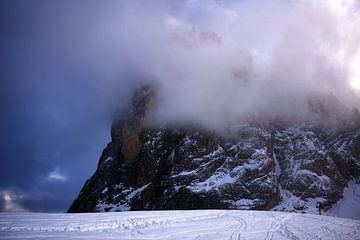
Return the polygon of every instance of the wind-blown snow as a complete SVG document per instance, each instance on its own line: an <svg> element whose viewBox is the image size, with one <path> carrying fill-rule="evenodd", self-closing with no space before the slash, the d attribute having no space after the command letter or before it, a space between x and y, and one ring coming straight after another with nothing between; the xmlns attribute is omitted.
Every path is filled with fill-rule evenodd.
<svg viewBox="0 0 360 240"><path fill-rule="evenodd" d="M231 239L327 239L360 239L360 221L308 214L302 214L278 212L229 210L195 210L191 211L159 211L104 213L70 214L8 213L0 213L0 239L174 239Z"/></svg>

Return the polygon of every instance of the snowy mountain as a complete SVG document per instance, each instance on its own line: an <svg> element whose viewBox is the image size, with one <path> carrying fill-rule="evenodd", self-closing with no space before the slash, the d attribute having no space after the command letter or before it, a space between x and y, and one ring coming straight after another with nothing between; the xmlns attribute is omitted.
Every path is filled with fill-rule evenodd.
<svg viewBox="0 0 360 240"><path fill-rule="evenodd" d="M357 110L345 111L332 95L328 98L310 97L309 106L317 118L294 122L277 119L273 121L262 121L258 120L231 126L226 132L221 133L197 126L183 126L149 127L146 118L152 106L155 94L151 87L142 87L135 92L131 105L125 114L114 122L111 129L112 140L104 150L95 173L85 184L78 197L69 208L69 212L99 212L137 210L172 209L227 209L272 210L308 213L317 213L316 203L321 202L325 210L333 209L328 214L346 217L340 209L348 209L353 206L359 206L359 193L353 195L358 197L351 201L343 199L347 186L358 189L360 173L360 115ZM359 207L351 217L360 218Z"/></svg>
<svg viewBox="0 0 360 240"><path fill-rule="evenodd" d="M109 213L65 214L13 213L0 213L0 239L121 239L167 239L180 240L191 239L218 240L228 239L232 240L239 239L322 239L330 240L351 239L360 239L360 221L308 214L303 214L265 211L194 210L192 211L149 211Z"/></svg>

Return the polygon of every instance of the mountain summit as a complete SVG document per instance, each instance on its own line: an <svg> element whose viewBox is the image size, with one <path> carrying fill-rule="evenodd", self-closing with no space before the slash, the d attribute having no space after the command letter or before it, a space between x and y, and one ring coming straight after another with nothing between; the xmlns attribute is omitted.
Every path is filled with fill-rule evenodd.
<svg viewBox="0 0 360 240"><path fill-rule="evenodd" d="M193 125L177 127L173 126L153 127L147 123L147 117L152 108L156 94L154 88L145 85L136 91L129 107L121 117L113 122L111 129L111 141L104 150L100 158L96 172L86 182L79 194L67 212L91 212L162 209L248 209L305 212L317 212L316 203L321 202L325 211L333 207L344 197L344 190L350 182L360 177L360 114L356 109L350 114L338 110L342 108L333 96L322 97L314 96L309 97L309 108L321 117L311 120L304 120L300 122L272 121L254 121L231 126L225 134ZM331 115L336 110L337 116Z"/></svg>

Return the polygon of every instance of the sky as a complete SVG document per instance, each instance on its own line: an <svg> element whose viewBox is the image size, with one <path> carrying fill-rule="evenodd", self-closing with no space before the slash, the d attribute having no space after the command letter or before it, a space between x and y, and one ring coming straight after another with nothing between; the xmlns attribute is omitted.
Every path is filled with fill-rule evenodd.
<svg viewBox="0 0 360 240"><path fill-rule="evenodd" d="M112 121L127 105L133 90L142 83L150 83L158 87L158 96L150 120L155 125L183 122L195 122L216 130L222 129L256 115L268 119L281 115L296 118L313 117L308 107L309 99L325 99L329 96L335 96L341 103L341 109L351 109L360 105L360 31L359 3L351 0L288 1L242 0L209 1L199 0L120 1L70 0L1 0L0 5L0 133L0 211L13 211L65 212L77 195L85 181L96 169L97 163L103 149L110 140L110 126Z"/></svg>
<svg viewBox="0 0 360 240"><path fill-rule="evenodd" d="M50 212L65 212L75 198L86 180L95 170L102 150L110 140L110 127L113 110L108 107L110 102L120 105L128 87L119 85L115 88L109 89L107 84L100 84L118 79L120 68L114 57L115 49L104 47L107 43L106 38L111 38L106 30L99 37L97 21L104 16L103 10L108 11L109 6L95 1L67 1L39 0L22 1L0 1L0 75L0 110L1 114L0 125L0 190L1 202L0 207L2 211L24 210Z"/></svg>

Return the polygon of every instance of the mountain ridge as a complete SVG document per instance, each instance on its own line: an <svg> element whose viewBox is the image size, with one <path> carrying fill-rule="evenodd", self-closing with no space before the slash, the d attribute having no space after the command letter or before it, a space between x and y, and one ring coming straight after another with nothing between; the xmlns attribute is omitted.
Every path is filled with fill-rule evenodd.
<svg viewBox="0 0 360 240"><path fill-rule="evenodd" d="M323 97L312 97L311 108L319 117L315 120L309 120L296 123L277 121L263 121L243 123L233 126L224 134L195 125L190 127L184 126L155 127L148 124L146 119L154 104L155 90L148 86L143 86L136 91L128 110L113 122L111 129L111 141L104 150L100 158L96 172L85 184L78 196L67 212L83 212L170 209L238 209L273 210L301 212L316 212L316 202L322 202L325 210L329 209L341 199L343 191L349 181L360 177L360 114L356 109L350 114L338 114L341 104L327 104ZM332 103L336 100L330 95Z"/></svg>

